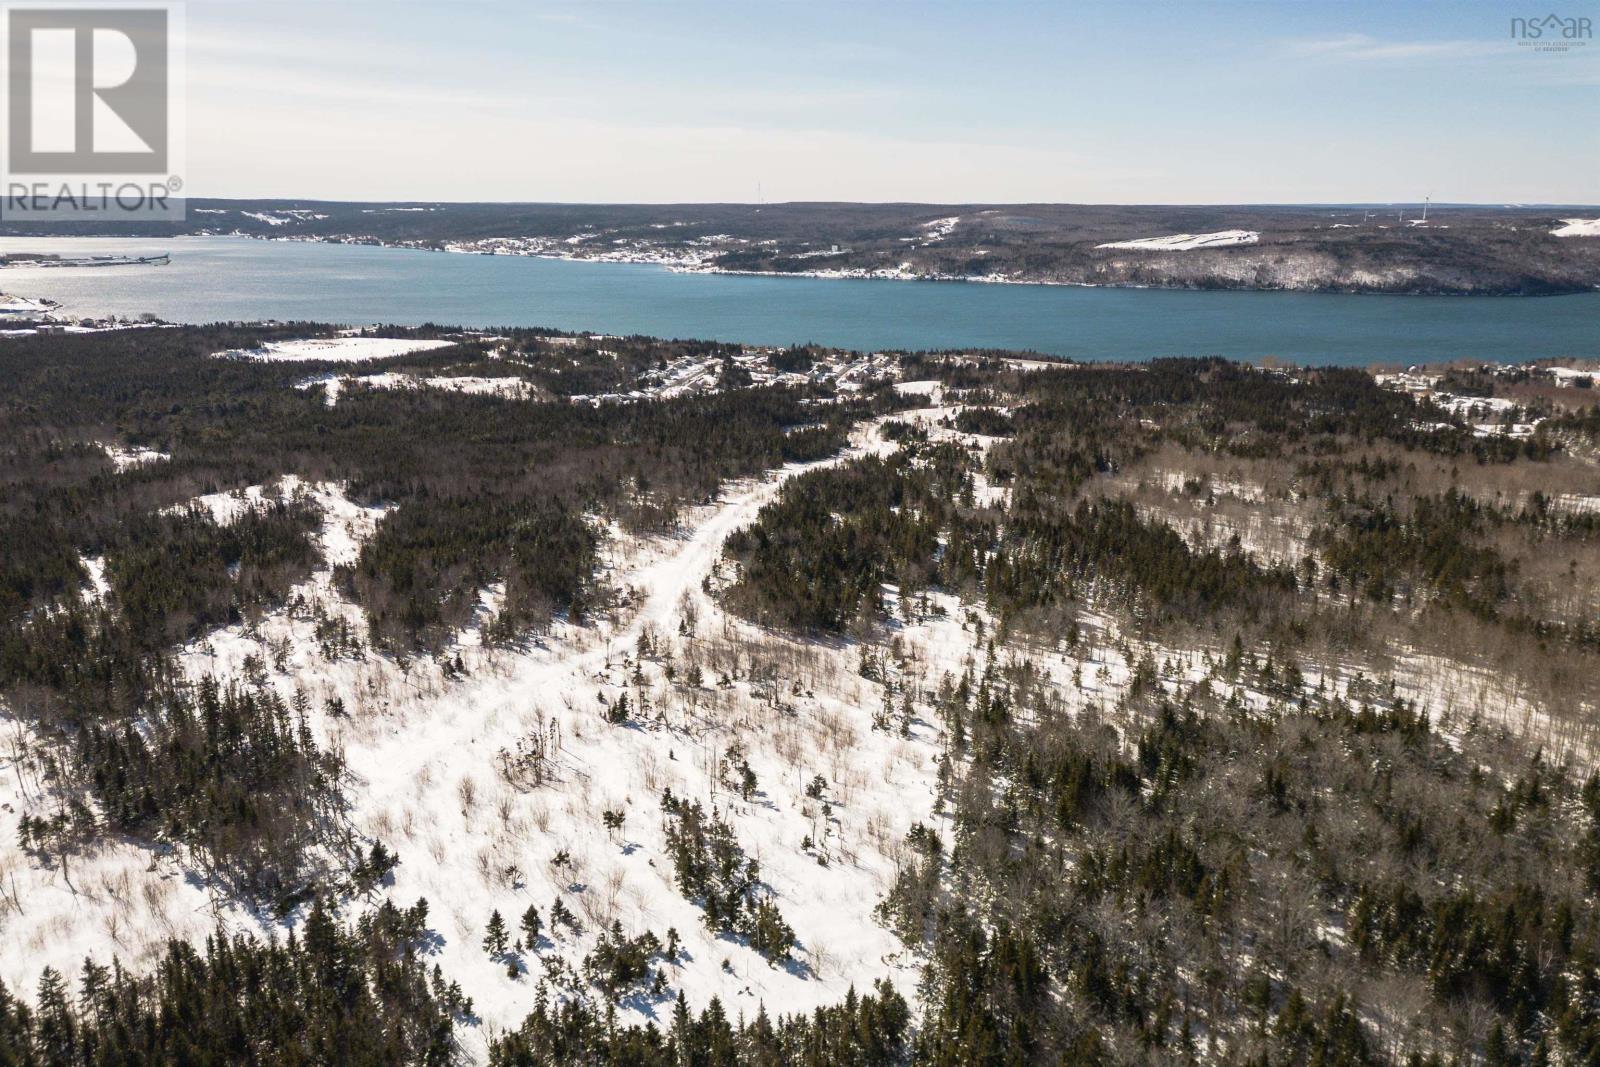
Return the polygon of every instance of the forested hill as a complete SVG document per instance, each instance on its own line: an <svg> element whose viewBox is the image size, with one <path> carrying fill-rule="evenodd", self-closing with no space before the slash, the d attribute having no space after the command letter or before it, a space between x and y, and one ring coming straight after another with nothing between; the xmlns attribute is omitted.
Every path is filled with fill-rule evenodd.
<svg viewBox="0 0 1600 1067"><path fill-rule="evenodd" d="M521 330L375 329L292 323L128 327L0 340L0 1064L491 1064L497 1067L1020 1067L1574 1064L1600 1061L1600 411L1590 367L1260 368L1214 358L1071 365L990 352L863 353Z"/></svg>
<svg viewBox="0 0 1600 1067"><path fill-rule="evenodd" d="M1107 285L1357 292L1539 295L1588 291L1600 284L1600 241L1593 224L1570 226L1568 221L1600 218L1600 208L1580 206L1515 207L1456 205L1353 205L1263 206L954 205L825 203L652 205L363 203L293 200L248 201L189 200L185 223L51 228L40 235L71 233L154 235L237 233L260 237L364 242L467 251L669 263L689 269L855 276L950 278ZM11 224L0 224L0 234L19 234Z"/></svg>

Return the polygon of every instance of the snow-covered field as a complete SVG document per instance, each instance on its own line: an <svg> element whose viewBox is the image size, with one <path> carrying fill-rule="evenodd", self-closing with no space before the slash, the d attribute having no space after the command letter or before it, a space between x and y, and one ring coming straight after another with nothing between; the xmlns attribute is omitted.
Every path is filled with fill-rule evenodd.
<svg viewBox="0 0 1600 1067"><path fill-rule="evenodd" d="M206 513L215 522L221 525L230 525L250 510L275 501L290 499L303 492L312 493L320 507L337 506L342 497L334 486L308 486L297 475L285 475L270 486L255 485L242 489L204 494L184 503L167 508L167 512L179 512L189 509L197 509ZM324 537L324 550L326 555L326 531Z"/></svg>
<svg viewBox="0 0 1600 1067"><path fill-rule="evenodd" d="M810 1010L887 975L910 994L918 969L872 912L893 879L910 823L934 818L938 728L920 719L902 733L872 729L873 712L884 703L881 683L861 677L856 649L782 638L723 615L701 583L716 567L725 535L751 521L788 478L816 465L797 465L727 488L718 501L695 511L683 538L636 539L610 532L607 582L627 591L617 617L584 626L562 623L527 648L487 648L479 636L499 593L485 590L478 622L445 657L399 662L368 651L328 658L315 638L316 619L338 618L364 634L364 617L333 585L332 567L352 561L384 511L352 504L337 486L289 479L193 501L224 524L270 499L308 494L322 510L324 568L293 592L294 610L212 633L181 652L190 676L239 677L251 662L270 665L263 684L310 696L316 733L346 753L353 826L401 856L389 892L398 902L429 899L440 964L472 996L480 1023L463 1034L470 1051L481 1055L490 1033L519 1023L543 974L562 986L613 920L627 933L678 931L685 951L667 970L672 994L628 997L624 1014L635 1021L663 1017L678 989L699 1005L718 995L735 1012ZM201 940L216 924L281 937L285 926L222 897L177 849L158 851L116 841L54 868L9 851L0 862L0 881L17 902L0 929L0 977L12 988L32 988L45 965L72 974L87 954L147 965L170 937ZM731 823L800 940L793 961L773 966L739 939L710 932L674 884L659 802L665 789L713 808ZM559 897L582 919L583 932L552 931L519 958L526 972L514 978L482 949L483 929L493 909L514 922L531 903L546 915ZM17 738L0 796L17 813L42 786L24 758L24 726L4 723ZM740 752L760 782L748 800L726 783L729 752ZM614 701L625 692L636 711L625 726L606 723L599 697ZM870 425L857 431L851 451L822 464L889 447ZM535 785L518 756L552 737ZM817 774L828 782L821 798L805 792ZM608 810L624 814L621 831L603 824ZM704 680L689 685L683 672L692 663ZM440 666L459 654L463 672Z"/></svg>
<svg viewBox="0 0 1600 1067"><path fill-rule="evenodd" d="M266 223L271 226L277 227L291 223L326 219L328 215L305 209L289 209L278 213L264 212L240 211L242 216Z"/></svg>
<svg viewBox="0 0 1600 1067"><path fill-rule="evenodd" d="M1260 236L1259 231L1227 230L1202 234L1179 234L1166 236L1134 239L1098 244L1095 248L1106 249L1134 249L1164 251L1178 251L1252 244L1257 243Z"/></svg>
<svg viewBox="0 0 1600 1067"><path fill-rule="evenodd" d="M394 357L451 346L457 342L446 339L395 338L349 336L330 337L268 342L253 349L236 349L218 353L219 357L237 358L279 362L336 361L343 362L357 362Z"/></svg>
<svg viewBox="0 0 1600 1067"><path fill-rule="evenodd" d="M522 379L511 377L435 376L425 377L391 372L366 375L323 375L298 383L296 389L324 388L328 407L335 406L343 389L353 384L376 389L431 389L477 395L492 395L512 399L527 399L533 397L535 391L532 385Z"/></svg>
<svg viewBox="0 0 1600 1067"><path fill-rule="evenodd" d="M1476 415L1488 415L1499 414L1512 410L1517 406L1513 400L1501 397L1460 396L1442 393L1433 395L1434 403L1454 415L1465 417Z"/></svg>
<svg viewBox="0 0 1600 1067"><path fill-rule="evenodd" d="M781 372L773 370L768 362L768 353L753 349L734 357L731 362L747 371L753 385L789 385L830 383L842 391L855 392L874 382L894 376L895 358L882 353L866 354L849 359L819 363L809 370ZM646 372L630 390L620 392L572 395L569 402L597 404L667 398L711 391L721 384L721 358L691 357L678 359L657 370Z"/></svg>
<svg viewBox="0 0 1600 1067"><path fill-rule="evenodd" d="M876 420L857 429L845 454L727 486L717 500L688 514L682 536L638 538L607 527L603 578L623 594L615 615L582 625L560 621L531 645L496 648L482 638L502 590L484 590L477 620L444 655L399 661L367 649L330 655L315 638L318 620L337 620L364 636L365 618L336 588L332 568L353 561L385 511L353 504L339 487L292 478L191 501L223 524L272 499L309 498L321 509L323 567L290 595L292 608L210 634L182 650L180 664L192 678L255 676L289 697L299 688L310 698L312 729L348 760L351 826L365 839L381 840L401 856L386 893L401 903L428 898L437 962L473 999L479 1022L462 1030L469 1053L480 1058L491 1034L520 1022L541 976L567 990L601 931L617 921L626 934L678 932L685 950L666 970L670 992L624 998L623 1021L662 1020L679 990L698 1006L718 995L733 1013L809 1011L886 976L910 996L920 967L874 914L907 854L903 842L913 822L935 825L941 728L924 703L943 678L972 666L975 616L949 595L891 627L892 646L794 639L726 615L706 588L721 582L721 544L803 471L891 449ZM0 925L0 981L31 989L45 965L72 974L87 954L149 965L170 937L202 940L217 924L276 937L292 928L227 899L176 849L112 841L59 867L0 852L0 881L17 900ZM793 961L771 964L738 938L709 930L675 884L659 801L667 789L716 811L731 825L799 940ZM520 955L517 978L482 949L484 927L493 909L514 923L530 904L547 917L545 937ZM28 764L25 726L5 721L15 740L0 795L14 813L36 806L39 768ZM936 440L962 437L945 424L956 412L933 381L903 387L926 406L910 415ZM828 368L842 388L888 371L877 356ZM1082 698L1111 697L1125 667L1096 662ZM874 724L890 701L885 680L895 681L895 707L909 694L915 714L892 730ZM558 897L582 919L583 932L549 930L548 911ZM727 777L734 759L747 762L759 783L747 798ZM603 707L626 694L633 711L625 725L607 723ZM867 648L882 664L871 678L860 669ZM104 597L104 579L95 578L83 595ZM606 812L622 813L622 827L606 826Z"/></svg>
<svg viewBox="0 0 1600 1067"><path fill-rule="evenodd" d="M1587 378L1591 380L1600 375L1600 371L1566 366L1551 366L1544 369L1553 377L1558 385L1569 386L1573 384L1575 379Z"/></svg>
<svg viewBox="0 0 1600 1067"><path fill-rule="evenodd" d="M681 964L669 968L670 983L698 1004L717 994L733 1010L809 1010L887 973L915 977L871 912L894 873L892 854L914 818L931 811L937 747L929 729L903 740L870 730L874 686L856 675L850 651L775 644L769 653L804 695L754 681L736 665L747 653L724 634L743 628L720 615L700 590L727 533L749 521L798 467L732 490L700 515L692 537L617 548L618 581L638 591L625 619L591 630L562 626L540 647L514 654L486 652L469 633L461 643L470 676L431 699L415 700L391 680L338 734L358 778L360 828L389 841L402 855L394 891L401 900L424 894L434 905L443 961L490 1025L512 1025L529 1006L532 979L513 979L479 945L490 909L515 917L532 903L544 913L558 896L584 919L584 934L559 933L523 959L536 980L549 956L579 964L599 928L618 920L627 934L676 929L687 948ZM722 812L752 856L802 943L793 964L773 966L736 939L710 933L674 885L658 801L666 788ZM722 760L736 744L758 776L759 788L748 801L722 783ZM537 738L548 744L541 786L509 769ZM707 680L698 688L664 678L667 656L680 663L704 660ZM605 723L599 697L614 701L624 692L639 710L626 726ZM819 772L828 779L833 826L803 789ZM626 1001L633 1018L661 1018L671 1002L640 996ZM624 813L621 832L604 827L605 811ZM674 640L688 609L699 625ZM639 660L637 648L647 633L656 651ZM808 834L824 844L809 853L799 847Z"/></svg>
<svg viewBox="0 0 1600 1067"><path fill-rule="evenodd" d="M102 442L101 447L112 461L116 470L120 472L148 464L170 460L170 454L149 448L128 448Z"/></svg>
<svg viewBox="0 0 1600 1067"><path fill-rule="evenodd" d="M115 838L102 838L85 851L72 855L66 865L39 863L16 846L19 814L36 809L51 793L39 761L28 754L33 748L31 731L17 720L0 717L0 818L6 842L0 853L0 978L11 991L33 991L45 966L73 976L85 958L107 959L114 952L129 969L149 970L170 937L200 943L213 929L213 899L203 882L171 855Z"/></svg>
<svg viewBox="0 0 1600 1067"><path fill-rule="evenodd" d="M1592 236L1600 236L1600 218L1590 219L1572 218L1561 220L1561 225L1551 230L1551 235L1559 237Z"/></svg>

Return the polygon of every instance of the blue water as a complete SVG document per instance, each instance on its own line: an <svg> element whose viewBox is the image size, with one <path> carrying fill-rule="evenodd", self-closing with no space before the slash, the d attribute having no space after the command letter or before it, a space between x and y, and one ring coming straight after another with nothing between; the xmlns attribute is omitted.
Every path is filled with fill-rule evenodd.
<svg viewBox="0 0 1600 1067"><path fill-rule="evenodd" d="M146 254L170 251L168 267L0 270L0 290L55 298L78 314L143 313L183 322L278 318L361 324L375 323L528 326L775 344L809 342L854 349L1008 348L1086 359L1143 359L1166 355L1219 354L1244 360L1268 357L1313 364L1405 363L1454 359L1513 361L1545 357L1600 358L1600 293L1548 298L1403 297L1263 292L1209 292L680 274L654 266L462 255L370 247L222 238L185 238L168 241L2 238L0 251Z"/></svg>

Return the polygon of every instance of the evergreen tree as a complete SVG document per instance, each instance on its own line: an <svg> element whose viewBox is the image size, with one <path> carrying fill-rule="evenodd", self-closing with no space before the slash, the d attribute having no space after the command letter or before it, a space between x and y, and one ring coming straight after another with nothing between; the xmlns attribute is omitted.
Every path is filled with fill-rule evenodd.
<svg viewBox="0 0 1600 1067"><path fill-rule="evenodd" d="M496 909L491 915L487 925L483 943L486 953L493 957L506 955L508 942L508 931L503 919Z"/></svg>
<svg viewBox="0 0 1600 1067"><path fill-rule="evenodd" d="M531 949L537 944L542 930L542 922L536 906L530 904L521 917L520 924L527 946Z"/></svg>

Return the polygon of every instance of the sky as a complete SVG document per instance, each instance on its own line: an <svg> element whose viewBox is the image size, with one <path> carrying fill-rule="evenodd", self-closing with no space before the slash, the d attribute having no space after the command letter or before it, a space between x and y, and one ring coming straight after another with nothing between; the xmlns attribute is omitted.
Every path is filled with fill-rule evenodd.
<svg viewBox="0 0 1600 1067"><path fill-rule="evenodd" d="M913 0L539 3L190 0L185 6L188 193L200 196L391 200L639 202L846 200L944 202L1240 203L1381 202L1600 203L1600 38L1560 55L1516 46L1509 25L1531 0L1494 3L1233 2L1133 3L919 2ZM1600 1L1553 0L1555 13L1600 21Z"/></svg>

